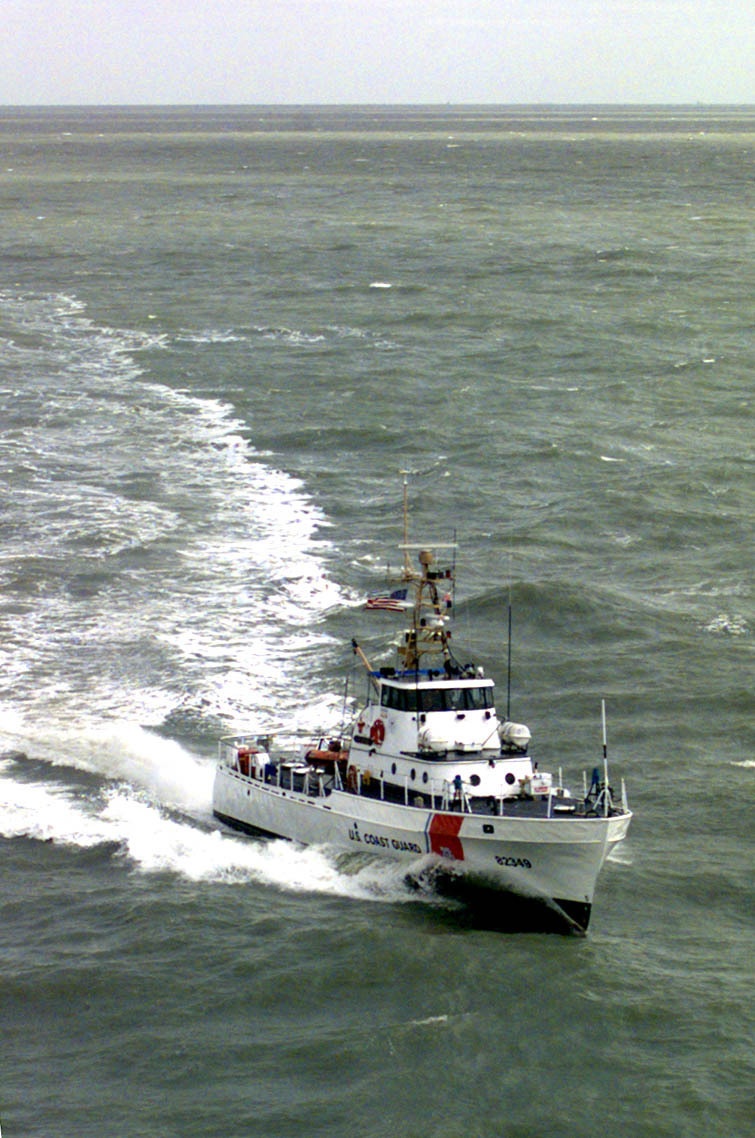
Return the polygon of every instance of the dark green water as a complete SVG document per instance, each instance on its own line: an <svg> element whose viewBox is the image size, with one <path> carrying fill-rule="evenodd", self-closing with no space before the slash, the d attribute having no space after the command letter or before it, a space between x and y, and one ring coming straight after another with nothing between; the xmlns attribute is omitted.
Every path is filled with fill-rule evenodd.
<svg viewBox="0 0 755 1138"><path fill-rule="evenodd" d="M706 1138L749 1134L752 1078L752 427L755 114L748 108L282 108L132 109L0 111L0 660L0 843L0 1120L5 1135L116 1136L458 1135ZM324 728L339 720L353 634L374 657L395 630L390 616L360 610L400 539L400 470L410 470L413 532L460 542L456 636L505 688L507 599L514 608L513 713L531 726L539 763L576 783L600 752L600 699L607 699L612 773L625 778L636 817L629 840L603 872L588 940L496 932L429 897L413 897L392 868L219 833L209 814L215 737L260 721Z"/></svg>

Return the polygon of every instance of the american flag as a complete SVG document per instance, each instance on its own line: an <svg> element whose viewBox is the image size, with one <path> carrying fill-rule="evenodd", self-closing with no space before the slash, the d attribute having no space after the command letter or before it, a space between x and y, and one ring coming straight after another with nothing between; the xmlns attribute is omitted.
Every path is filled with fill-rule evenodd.
<svg viewBox="0 0 755 1138"><path fill-rule="evenodd" d="M368 598L365 607L371 610L380 610L400 612L405 611L408 606L407 599L408 589L401 589L388 594L375 595Z"/></svg>

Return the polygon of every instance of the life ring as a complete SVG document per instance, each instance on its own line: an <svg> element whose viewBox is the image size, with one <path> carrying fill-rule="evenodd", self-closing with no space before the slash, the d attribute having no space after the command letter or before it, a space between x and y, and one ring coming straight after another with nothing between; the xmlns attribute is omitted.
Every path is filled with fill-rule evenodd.
<svg viewBox="0 0 755 1138"><path fill-rule="evenodd" d="M356 766L351 765L348 767L346 780L347 788L350 792L355 793L357 792L358 784L358 774Z"/></svg>
<svg viewBox="0 0 755 1138"><path fill-rule="evenodd" d="M380 746L383 742L385 738L385 725L382 719L376 718L372 724L370 730L370 738L372 743L376 746Z"/></svg>

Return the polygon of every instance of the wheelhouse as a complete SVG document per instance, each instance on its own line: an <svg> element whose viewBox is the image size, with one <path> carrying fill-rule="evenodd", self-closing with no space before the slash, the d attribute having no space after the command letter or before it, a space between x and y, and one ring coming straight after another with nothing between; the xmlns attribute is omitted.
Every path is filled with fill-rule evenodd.
<svg viewBox="0 0 755 1138"><path fill-rule="evenodd" d="M494 710L494 687L492 681L463 681L437 684L422 682L410 685L383 680L381 684L380 703L384 708L413 714L444 711L458 713L488 711L492 714Z"/></svg>

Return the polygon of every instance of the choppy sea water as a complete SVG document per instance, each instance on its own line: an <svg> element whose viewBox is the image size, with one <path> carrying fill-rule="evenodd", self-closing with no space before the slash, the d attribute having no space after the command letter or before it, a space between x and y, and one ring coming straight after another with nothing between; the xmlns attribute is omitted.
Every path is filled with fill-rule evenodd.
<svg viewBox="0 0 755 1138"><path fill-rule="evenodd" d="M0 111L0 487L0 1030L0 1121L5 1135L69 1136L506 1135L733 1136L749 1134L752 1117L752 709L752 427L755 114L751 109L192 109L13 110ZM369 861L224 833L210 815L215 738L259 721L317 729L341 720L352 635L379 657L394 619L359 607L401 539L401 474L409 470L414 534L459 542L455 636L505 687L507 606L513 604L512 715L530 725L539 764L576 783L600 752L600 699L606 699L611 773L625 779L636 816L629 839L605 867L587 940L498 932L437 898L409 892L399 871Z"/></svg>

